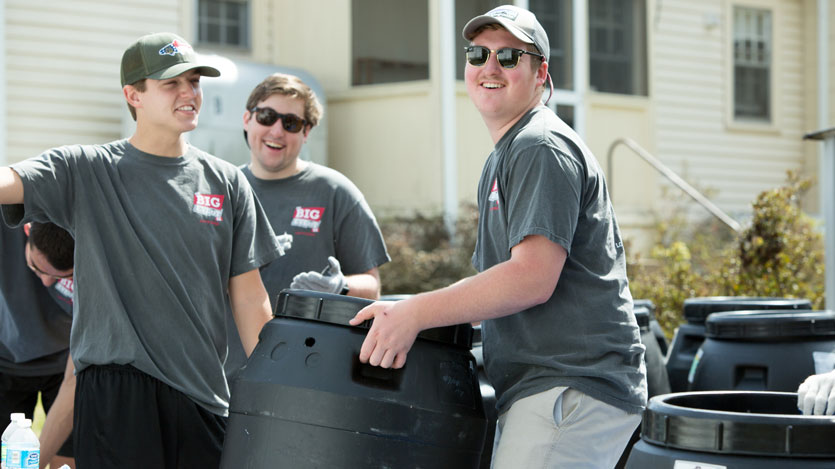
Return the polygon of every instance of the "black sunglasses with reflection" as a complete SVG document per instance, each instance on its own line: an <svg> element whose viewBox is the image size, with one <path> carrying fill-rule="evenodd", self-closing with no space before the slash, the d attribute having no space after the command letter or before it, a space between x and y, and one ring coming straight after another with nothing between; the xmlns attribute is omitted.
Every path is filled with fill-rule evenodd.
<svg viewBox="0 0 835 469"><path fill-rule="evenodd" d="M282 114L269 107L255 107L249 111L254 115L257 122L261 125L268 126L273 126L280 118L284 130L291 133L299 133L307 124L306 120L294 114Z"/></svg>
<svg viewBox="0 0 835 469"><path fill-rule="evenodd" d="M499 64L506 69L512 69L516 67L520 61L522 56L527 54L545 60L544 56L540 54L520 49L508 47L501 48L497 50L492 50L486 47L473 45L465 47L466 59L470 65L480 67L486 64L490 57L491 53L495 53Z"/></svg>

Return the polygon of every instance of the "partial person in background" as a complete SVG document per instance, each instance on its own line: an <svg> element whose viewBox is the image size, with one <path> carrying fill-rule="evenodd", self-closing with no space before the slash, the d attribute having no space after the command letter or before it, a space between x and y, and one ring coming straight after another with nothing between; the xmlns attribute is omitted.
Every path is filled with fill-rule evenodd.
<svg viewBox="0 0 835 469"><path fill-rule="evenodd" d="M462 35L471 42L466 51L465 82L468 94L483 118L495 146L486 161L478 187L479 224L473 263L479 273L447 287L397 302L377 302L363 309L350 322L354 325L374 319L360 352L360 361L384 367L402 368L419 331L429 328L482 321L484 363L487 375L496 392L499 415L492 464L495 469L544 467L572 469L613 468L638 424L647 399L644 352L627 282L625 252L601 167L579 136L540 101L548 78L549 40L532 12L513 6L501 6L467 22Z"/></svg>
<svg viewBox="0 0 835 469"><path fill-rule="evenodd" d="M831 415L835 414L835 370L830 371L809 376L798 388L798 407L804 415Z"/></svg>
<svg viewBox="0 0 835 469"><path fill-rule="evenodd" d="M262 269L261 275L273 306L278 292L289 287L374 299L379 298L381 285L378 267L389 260L384 241L375 218L359 189L345 176L333 169L301 159L299 155L310 134L322 117L323 108L313 90L296 76L277 73L269 76L253 89L248 99L243 117L244 134L251 151L251 162L241 168L254 190L285 250L282 262L272 264Z"/></svg>
<svg viewBox="0 0 835 469"><path fill-rule="evenodd" d="M32 223L19 228L10 228L0 222L0 303L0 418L7 419L12 412L21 412L32 419L39 393L49 422L45 425L41 434L41 467L51 464L53 468L65 464L74 467L71 435L67 437L72 427L72 404L75 380L69 349L73 301L73 262L74 240L68 232L51 223ZM55 432L56 425L65 425L63 430Z"/></svg>

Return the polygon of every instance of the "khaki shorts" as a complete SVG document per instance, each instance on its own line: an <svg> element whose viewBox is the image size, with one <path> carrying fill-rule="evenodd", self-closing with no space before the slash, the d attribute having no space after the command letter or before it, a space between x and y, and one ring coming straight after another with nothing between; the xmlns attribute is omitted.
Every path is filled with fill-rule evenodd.
<svg viewBox="0 0 835 469"><path fill-rule="evenodd" d="M631 414L595 399L572 388L556 387L547 391L518 400L498 418L491 468L495 469L518 468L559 468L582 469L614 468L631 436L641 421L641 414Z"/></svg>

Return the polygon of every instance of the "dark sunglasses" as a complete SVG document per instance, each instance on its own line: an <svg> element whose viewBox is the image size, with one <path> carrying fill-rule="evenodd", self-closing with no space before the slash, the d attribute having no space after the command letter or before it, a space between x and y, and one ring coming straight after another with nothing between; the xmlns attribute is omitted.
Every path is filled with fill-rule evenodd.
<svg viewBox="0 0 835 469"><path fill-rule="evenodd" d="M465 49L467 62L471 65L478 67L484 66L489 59L491 53L495 52L498 62L503 68L512 69L517 66L522 56L526 54L538 57L544 60L544 56L540 54L535 53L520 49L507 47L496 50L492 50L483 46L467 46Z"/></svg>
<svg viewBox="0 0 835 469"><path fill-rule="evenodd" d="M255 107L249 111L254 115L257 122L262 125L267 126L272 126L280 119L282 122L283 129L291 133L297 133L301 131L307 123L304 119L294 114L283 114L279 113L273 109L268 107L261 108Z"/></svg>

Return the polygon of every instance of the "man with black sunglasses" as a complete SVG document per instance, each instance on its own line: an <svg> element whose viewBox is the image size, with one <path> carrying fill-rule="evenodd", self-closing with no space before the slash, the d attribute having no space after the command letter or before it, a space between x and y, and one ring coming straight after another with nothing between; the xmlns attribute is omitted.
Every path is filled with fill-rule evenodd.
<svg viewBox="0 0 835 469"><path fill-rule="evenodd" d="M642 345L628 286L624 249L600 166L577 134L540 101L548 78L549 40L532 12L513 6L501 6L468 21L462 35L470 41L464 75L468 94L483 118L495 146L485 164L478 188L479 218L477 242L472 262L479 273L445 288L397 302L377 302L360 311L351 323L374 319L360 352L360 361L385 367L401 368L419 330L482 320L484 365L496 393L499 416L492 467L613 468L639 421L647 394Z"/></svg>
<svg viewBox="0 0 835 469"><path fill-rule="evenodd" d="M275 236L245 177L235 166L189 145L184 134L196 128L202 103L201 76L217 77L221 73L198 55L187 41L172 33L154 33L139 38L121 55L121 93L137 126L130 138L97 145L73 145L49 149L41 155L0 169L0 202L5 223L16 226L27 221L51 221L72 233L76 239L74 312L70 353L77 373L73 420L75 458L81 468L151 468L214 467L219 466L230 396L224 368L229 342L226 320L233 316L247 355L255 348L261 328L271 319L269 301L258 269L282 255Z"/></svg>
<svg viewBox="0 0 835 469"><path fill-rule="evenodd" d="M261 274L272 303L283 288L297 288L376 299L380 296L379 266L390 260L377 222L359 189L346 177L336 170L299 158L300 152L310 133L322 117L323 108L313 90L296 76L278 73L269 76L253 89L248 99L243 117L244 134L251 151L251 162L241 168L252 186L285 250L281 263L274 263L262 269Z"/></svg>
<svg viewBox="0 0 835 469"><path fill-rule="evenodd" d="M74 467L71 437L67 438L72 426L72 401L74 393L73 367L69 355L69 340L72 317L73 287L74 240L65 230L51 223L34 223L18 228L10 228L0 222L0 325L0 419L8 419L11 412L25 413L31 419L41 392L43 408L47 411L47 421L41 434L41 467L50 462L54 468L66 463ZM54 431L60 425L65 425L59 432Z"/></svg>

